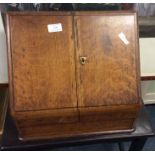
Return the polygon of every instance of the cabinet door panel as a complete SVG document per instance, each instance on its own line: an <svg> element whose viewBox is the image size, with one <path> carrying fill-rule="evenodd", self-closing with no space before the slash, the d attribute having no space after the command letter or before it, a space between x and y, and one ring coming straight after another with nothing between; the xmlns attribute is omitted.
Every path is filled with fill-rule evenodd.
<svg viewBox="0 0 155 155"><path fill-rule="evenodd" d="M137 64L138 60L137 53L137 34L135 29L136 21L134 13L132 14L119 16L119 15L92 16L75 16L76 25L77 43L76 45L77 55L78 95L78 106L83 107L108 105L127 104L133 104L138 102L139 94L138 85L139 85L137 81L139 74L138 72L139 68ZM84 60L84 64L81 64L80 57L83 57L87 60Z"/></svg>
<svg viewBox="0 0 155 155"><path fill-rule="evenodd" d="M18 15L16 16L10 16L10 21L11 29L10 27L11 41L12 72L14 105L16 111L32 110L51 109L63 108L72 107L77 107L76 94L75 74L74 49L74 41L72 35L72 16L65 16L33 15ZM56 24L61 23L62 27L62 31L56 32L49 32L47 28L47 24ZM57 27L54 28L56 31Z"/></svg>

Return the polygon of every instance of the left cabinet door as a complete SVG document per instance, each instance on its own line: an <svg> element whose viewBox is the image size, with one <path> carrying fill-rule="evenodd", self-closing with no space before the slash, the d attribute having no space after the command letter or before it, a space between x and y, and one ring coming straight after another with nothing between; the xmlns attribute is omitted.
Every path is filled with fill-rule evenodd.
<svg viewBox="0 0 155 155"><path fill-rule="evenodd" d="M11 85L13 97L13 106L15 111L22 111L52 109L68 108L72 107L77 107L76 90L75 72L74 51L74 45L72 25L72 16L68 15L63 16L61 15L44 15L19 14L15 15L8 15L9 25L10 47L9 58L11 58L10 63L10 67Z"/></svg>

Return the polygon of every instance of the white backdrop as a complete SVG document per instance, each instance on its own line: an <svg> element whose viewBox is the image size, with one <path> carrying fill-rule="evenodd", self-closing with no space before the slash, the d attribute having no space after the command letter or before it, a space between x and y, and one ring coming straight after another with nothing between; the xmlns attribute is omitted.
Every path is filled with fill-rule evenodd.
<svg viewBox="0 0 155 155"><path fill-rule="evenodd" d="M140 53L141 69L141 75L144 76L155 76L155 38L141 38L140 41ZM142 93L143 99L145 104L148 104L155 103L155 81L142 81L141 83Z"/></svg>

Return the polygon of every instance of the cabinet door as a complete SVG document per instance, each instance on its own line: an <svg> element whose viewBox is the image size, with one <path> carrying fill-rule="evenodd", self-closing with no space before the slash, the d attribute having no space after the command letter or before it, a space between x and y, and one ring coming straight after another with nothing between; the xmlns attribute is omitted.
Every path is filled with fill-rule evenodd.
<svg viewBox="0 0 155 155"><path fill-rule="evenodd" d="M34 110L49 109L55 109L71 107L77 107L76 94L75 74L74 49L74 41L72 35L72 17L69 15L64 16L60 15L41 15L22 14L18 15L13 15L9 17L10 32L11 44L11 62L12 70L11 74L12 78L12 89L13 93L14 107L16 111ZM59 25L52 25L57 24Z"/></svg>
<svg viewBox="0 0 155 155"><path fill-rule="evenodd" d="M78 94L78 103L79 107L87 107L107 105L133 104L138 102L139 95L139 91L138 89L139 85L137 81L139 80L139 73L137 48L137 42L136 19L135 14L107 14L109 13L99 14L91 15L86 14L78 15L75 18L76 23L75 26L77 38L76 43L77 56Z"/></svg>

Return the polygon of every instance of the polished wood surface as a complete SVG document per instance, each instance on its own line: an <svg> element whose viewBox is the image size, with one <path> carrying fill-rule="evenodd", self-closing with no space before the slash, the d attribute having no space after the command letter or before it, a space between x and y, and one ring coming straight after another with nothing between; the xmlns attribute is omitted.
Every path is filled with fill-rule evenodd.
<svg viewBox="0 0 155 155"><path fill-rule="evenodd" d="M140 107L139 104L133 104L135 105L129 104L127 105L122 105L108 106L92 107L81 107L80 110L80 122L85 122L102 121L107 121L105 120L112 121L119 120L132 119L136 118ZM131 124L130 128L134 127ZM107 123L110 124L110 123L111 122ZM118 125L119 127L119 124Z"/></svg>
<svg viewBox="0 0 155 155"><path fill-rule="evenodd" d="M109 133L126 132L130 132L134 130L134 126L133 123L138 114L139 109L140 109L139 105L121 105L117 106L108 106L101 108L92 107L90 108L80 108L79 111L79 116L77 120L74 112L63 109L58 111L48 111L50 112L43 111L23 112L17 113L15 117L16 119L16 124L18 128L19 136L20 139L26 141L24 140L42 139L46 139L75 136L83 135L87 135L101 133ZM116 117L111 117L114 116Z"/></svg>
<svg viewBox="0 0 155 155"><path fill-rule="evenodd" d="M89 123L87 122L80 122L72 124L68 123L64 124L52 124L54 125L49 124L45 126L34 126L26 128L27 127L20 128L19 133L19 139L24 141L42 139L48 139L63 138L76 136L80 136L84 135L85 136L89 135L104 134L126 132L131 132L135 129L132 128L133 124L132 122L136 119L122 119L124 120L119 120L119 124L121 124L122 125L118 125L118 122L113 120L100 121L96 122Z"/></svg>
<svg viewBox="0 0 155 155"><path fill-rule="evenodd" d="M108 142L120 142L133 141L131 150L135 149L136 150L141 148L143 141L143 139L148 138L154 136L154 132L147 114L146 112L146 108L144 106L143 108L140 112L135 122L135 129L133 132L121 133L117 133L119 134L113 133L105 134L99 133L92 135L93 134L88 135L78 136L63 138L52 139L44 140L25 141L20 141L18 137L18 133L13 121L11 117L9 111L7 114L3 137L1 144L1 150L57 150L58 147L67 147L80 146L99 143L103 145Z"/></svg>
<svg viewBox="0 0 155 155"><path fill-rule="evenodd" d="M18 125L19 123L19 127L29 127L27 128L34 126L46 125L48 124L52 125L58 123L58 124L69 123L74 123L79 121L79 117L78 113L77 108L68 108L66 109L45 110L31 111L24 112L20 112L16 113L15 118L17 122Z"/></svg>
<svg viewBox="0 0 155 155"><path fill-rule="evenodd" d="M74 52L72 33L72 16L38 16L36 19L32 16L10 16L11 33L11 43L12 65L13 79L14 101L15 106L14 107L16 111L36 110L47 109L53 109L71 107L77 107L76 100L75 72L74 59ZM48 33L47 25L53 23L61 23L63 28L63 32Z"/></svg>
<svg viewBox="0 0 155 155"><path fill-rule="evenodd" d="M141 106L139 64L137 25L136 13L127 12L51 12L33 13L24 12L20 13L16 12L9 12L7 15L7 34L8 46L10 101L10 110L18 130L20 139L24 140L41 139L47 139L80 135L115 132L131 132L134 128L134 121L138 113ZM62 23L62 32L48 33L47 24ZM129 43L125 45L118 35L122 32Z"/></svg>
<svg viewBox="0 0 155 155"><path fill-rule="evenodd" d="M133 104L138 103L138 93L137 76L140 76L136 73L138 69L136 64L138 60L137 59L135 50L137 42L135 35L134 24L135 26L135 16L131 15L121 16L118 14L110 16L78 16L74 18L76 18L78 38L77 49L77 61L78 70L77 68L78 76L78 80L79 106L85 106L89 107L94 106L107 105L107 106L119 104ZM127 45L117 36L123 32L129 42ZM87 59L85 65L81 65L79 62L79 57L84 55Z"/></svg>

